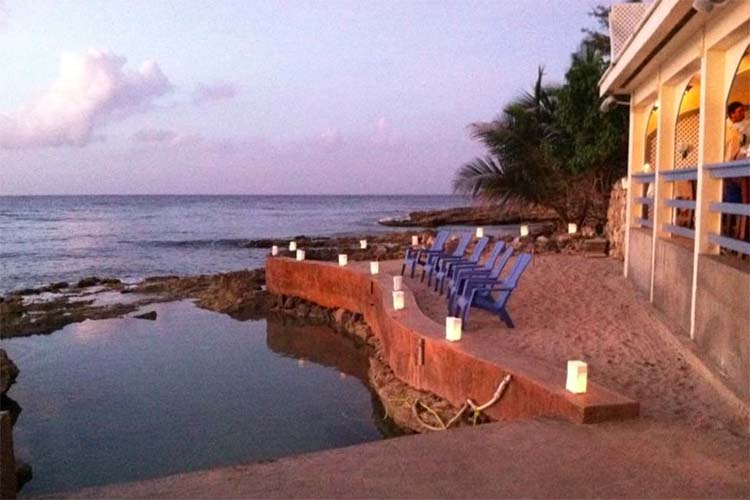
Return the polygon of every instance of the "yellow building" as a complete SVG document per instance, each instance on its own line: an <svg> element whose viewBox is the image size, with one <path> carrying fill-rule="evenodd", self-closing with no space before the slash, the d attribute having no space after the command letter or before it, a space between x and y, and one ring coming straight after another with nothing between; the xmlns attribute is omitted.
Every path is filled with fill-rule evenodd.
<svg viewBox="0 0 750 500"><path fill-rule="evenodd" d="M650 3L614 5L609 18L612 41L612 63L600 81L603 109L619 104L630 106L627 219L624 274L643 291L674 329L695 340L745 397L750 397L750 166L750 0L656 0Z"/></svg>

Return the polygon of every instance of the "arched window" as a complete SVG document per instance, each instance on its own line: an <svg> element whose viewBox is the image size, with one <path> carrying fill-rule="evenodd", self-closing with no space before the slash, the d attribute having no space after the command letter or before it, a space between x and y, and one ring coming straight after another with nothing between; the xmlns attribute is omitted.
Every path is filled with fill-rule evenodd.
<svg viewBox="0 0 750 500"><path fill-rule="evenodd" d="M647 123L644 143L645 147L644 156L644 161L641 170L644 172L652 172L656 169L657 155L658 115L658 104L654 104L650 113ZM642 184L642 191L640 196L653 199L654 195L654 184L650 182ZM651 207L647 204L643 204L641 208L641 218L646 219L651 219Z"/></svg>
<svg viewBox="0 0 750 500"><path fill-rule="evenodd" d="M750 158L750 46L741 57L727 98L724 161L735 161ZM750 203L750 178L746 177L724 178L722 201L726 203L739 203L746 204ZM747 216L725 214L722 218L722 234L741 241L750 241L750 222Z"/></svg>
<svg viewBox="0 0 750 500"><path fill-rule="evenodd" d="M700 76L696 75L688 82L683 91L677 115L675 127L674 160L674 169L681 169L696 168L698 161L699 128L700 118ZM672 198L678 200L695 200L697 184L695 180L682 180L672 183ZM685 208L676 208L673 213L673 223L678 226L685 227L693 229L695 221L694 210Z"/></svg>
<svg viewBox="0 0 750 500"><path fill-rule="evenodd" d="M654 170L656 166L657 156L658 115L658 104L655 104L650 112L647 124L645 142L644 163L643 170Z"/></svg>

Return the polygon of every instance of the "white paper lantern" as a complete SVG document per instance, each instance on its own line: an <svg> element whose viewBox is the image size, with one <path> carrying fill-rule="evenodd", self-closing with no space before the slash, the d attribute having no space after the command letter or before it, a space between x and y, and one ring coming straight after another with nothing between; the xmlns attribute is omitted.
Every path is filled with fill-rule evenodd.
<svg viewBox="0 0 750 500"><path fill-rule="evenodd" d="M304 261L305 259L305 251L300 249L299 248L296 252L296 260L299 261Z"/></svg>
<svg viewBox="0 0 750 500"><path fill-rule="evenodd" d="M475 233L476 237L478 238L482 238L484 235L484 228L482 227L477 227Z"/></svg>
<svg viewBox="0 0 750 500"><path fill-rule="evenodd" d="M271 252L272 256L277 256L278 254L278 247L277 245L273 245L271 249Z"/></svg>
<svg viewBox="0 0 750 500"><path fill-rule="evenodd" d="M524 237L529 235L529 226L525 224L524 224L520 226L520 236Z"/></svg>
<svg viewBox="0 0 750 500"><path fill-rule="evenodd" d="M413 235L411 238L411 245L414 246L418 246L419 242L419 239L417 235Z"/></svg>
<svg viewBox="0 0 750 500"><path fill-rule="evenodd" d="M403 277L401 276L394 276L393 279L393 289L394 291L398 291L402 289Z"/></svg>
<svg viewBox="0 0 750 500"><path fill-rule="evenodd" d="M362 249L366 249L367 247L367 240L363 239L359 241L360 245L361 250Z"/></svg>
<svg viewBox="0 0 750 500"><path fill-rule="evenodd" d="M338 260L339 266L346 266L348 262L348 256L345 254L339 254L338 256Z"/></svg>
<svg viewBox="0 0 750 500"><path fill-rule="evenodd" d="M577 224L573 223L569 223L568 226L568 233L571 234L575 234L577 231Z"/></svg>
<svg viewBox="0 0 750 500"><path fill-rule="evenodd" d="M576 394L581 394L586 392L587 386L587 365L585 362L577 360L569 360L567 366L566 390Z"/></svg>
<svg viewBox="0 0 750 500"><path fill-rule="evenodd" d="M405 295L403 291L392 291L393 302L393 306L394 310L399 310L404 309L405 303Z"/></svg>
<svg viewBox="0 0 750 500"><path fill-rule="evenodd" d="M449 316L450 317L446 317L446 340L453 342L461 340L462 328L462 322L461 318Z"/></svg>
<svg viewBox="0 0 750 500"><path fill-rule="evenodd" d="M297 251L297 245L295 241L290 241L289 246L289 251L294 252L296 249Z"/></svg>
<svg viewBox="0 0 750 500"><path fill-rule="evenodd" d="M377 275L379 272L379 262L375 261L371 261L370 264L370 273L373 275Z"/></svg>

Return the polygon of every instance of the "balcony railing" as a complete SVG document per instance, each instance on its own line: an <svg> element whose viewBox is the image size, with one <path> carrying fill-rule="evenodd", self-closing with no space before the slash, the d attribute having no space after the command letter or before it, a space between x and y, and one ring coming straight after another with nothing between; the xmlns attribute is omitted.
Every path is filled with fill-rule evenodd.
<svg viewBox="0 0 750 500"><path fill-rule="evenodd" d="M635 197L634 202L639 205L648 207L648 214L650 214L650 218L636 218L635 222L642 227L653 228L653 208L654 200L653 196L646 196L644 197ZM640 184L647 185L655 182L655 174L647 172L645 173L634 173L631 177L631 182L635 184Z"/></svg>
<svg viewBox="0 0 750 500"><path fill-rule="evenodd" d="M685 181L697 182L698 167L692 168L685 168L668 171L660 172L660 178L663 182L670 183ZM696 204L695 200L674 199L669 198L663 200L665 206L669 207L673 210L688 210L692 211L691 220L694 220L694 212L696 208ZM691 228L671 223L662 224L662 230L671 234L691 239L695 239L695 230ZM673 211L672 221L676 219Z"/></svg>
<svg viewBox="0 0 750 500"><path fill-rule="evenodd" d="M710 165L706 165L705 169L712 179L745 178L750 178L750 158L746 158L740 160ZM710 242L721 247L726 248L745 255L750 255L750 243L724 235L720 235L715 233L709 233L708 238ZM714 213L750 217L750 204L744 203L733 203L715 202L709 204L709 210Z"/></svg>

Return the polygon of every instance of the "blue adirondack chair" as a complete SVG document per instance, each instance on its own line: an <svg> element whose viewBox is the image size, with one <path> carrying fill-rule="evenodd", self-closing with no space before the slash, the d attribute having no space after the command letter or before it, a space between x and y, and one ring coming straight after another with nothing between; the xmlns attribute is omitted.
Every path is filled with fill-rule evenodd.
<svg viewBox="0 0 750 500"><path fill-rule="evenodd" d="M462 257L444 257L439 259L436 265L437 271L435 275L436 279L435 284L435 291L437 291L439 287L442 294L442 284L445 278L453 272L454 266L465 264L472 264L477 265L485 248L489 241L489 237L482 237L477 242L469 258L465 259Z"/></svg>
<svg viewBox="0 0 750 500"><path fill-rule="evenodd" d="M507 303L522 274L531 261L532 255L524 252L516 258L511 271L507 278L503 280L492 280L480 278L469 281L462 295L457 299L455 315L461 317L463 325L468 325L468 314L471 307L477 307L497 314L506 324L510 329L515 326L506 308ZM493 297L492 292L497 292L497 297Z"/></svg>
<svg viewBox="0 0 750 500"><path fill-rule="evenodd" d="M439 230L429 250L413 248L407 248L403 264L401 270L401 275L403 275L408 265L410 269L410 276L414 278L415 269L421 255L425 252L441 252L450 234L447 230Z"/></svg>
<svg viewBox="0 0 750 500"><path fill-rule="evenodd" d="M453 253L440 252L438 253L427 253L425 261L417 262L422 265L422 274L420 280L421 282L427 274L428 278L428 287L430 286L432 275L440 259L446 257L462 257L464 254L472 238L472 233L466 232L461 235L457 246Z"/></svg>
<svg viewBox="0 0 750 500"><path fill-rule="evenodd" d="M449 289L455 281L458 274L462 272L465 274L471 271L490 273L494 267L502 251L505 247L505 242L499 239L495 244L491 253L482 266L477 262L468 262L464 261L452 263L450 270L441 277L442 271L438 274L439 283L439 293L442 294L444 290L444 285L445 281L449 281ZM438 288L437 282L436 289Z"/></svg>
<svg viewBox="0 0 750 500"><path fill-rule="evenodd" d="M506 265L512 256L514 251L512 247L508 247L496 260L497 266L494 261L491 268L487 269L488 262L486 266L480 269L470 269L458 270L454 278L448 293L448 313L452 316L455 306L455 302L458 297L462 295L467 284L472 279L477 279L484 278L494 280L498 280Z"/></svg>

